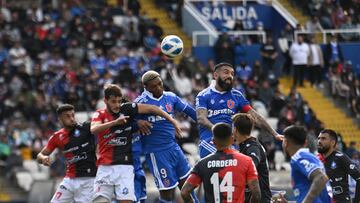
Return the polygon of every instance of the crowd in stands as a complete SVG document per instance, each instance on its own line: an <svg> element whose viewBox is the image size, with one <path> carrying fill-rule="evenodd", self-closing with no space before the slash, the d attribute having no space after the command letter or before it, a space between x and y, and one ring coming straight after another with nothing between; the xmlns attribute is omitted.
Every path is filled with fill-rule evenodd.
<svg viewBox="0 0 360 203"><path fill-rule="evenodd" d="M207 87L212 79L211 72L216 62L229 62L236 65L236 78L234 87L242 92L263 115L278 118L277 130L281 133L286 126L293 124L301 124L307 127L313 140L324 126L294 86L289 95L284 95L279 89L277 77L259 61L249 64L238 58L244 51L240 42L234 43L225 37L218 41L216 61L210 60L207 66L201 64L188 52L183 53L180 63L176 65L160 53L159 42L163 31L156 23L157 19L149 19L145 13L140 13L141 6L137 0L128 1L128 9L124 9L120 6L112 7L100 1L86 1L68 0L55 7L50 3L30 6L25 8L15 3L11 5L1 4L0 20L0 160L33 159L46 143L50 135L60 127L56 117L55 110L59 103L68 103L74 105L77 111L91 112L101 105L103 85L114 83L120 84L125 96L130 100L135 99L143 90L140 79L143 73L150 69L160 72L165 88L175 92L191 104L194 104L194 98L200 91ZM179 140L180 144L187 142L197 142L197 125L181 115L177 116L183 128L183 139ZM355 87L349 87L349 100L355 113L360 115L360 83L357 79ZM266 147L271 166L274 170L274 155L276 150L281 150L281 144L264 137L262 141ZM64 160L58 154L52 168L52 176L62 176L64 172ZM283 38L294 41L291 27L287 26L282 34ZM171 3L174 19L178 19L174 2ZM345 68L333 72L342 78ZM270 50L263 49L262 57L270 56L264 53ZM271 38L267 42L274 43Z"/></svg>
<svg viewBox="0 0 360 203"><path fill-rule="evenodd" d="M293 4L301 8L305 14L312 16L310 21L306 25L306 29L310 31L318 31L322 28L327 29L353 29L360 28L360 2L357 0L306 0L302 1L290 0ZM340 36L340 40L349 41L359 40L359 33L341 33Z"/></svg>

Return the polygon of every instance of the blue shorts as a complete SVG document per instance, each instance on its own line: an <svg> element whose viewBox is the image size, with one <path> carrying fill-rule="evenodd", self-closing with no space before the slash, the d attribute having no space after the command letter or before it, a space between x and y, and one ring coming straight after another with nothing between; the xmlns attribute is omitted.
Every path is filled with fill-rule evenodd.
<svg viewBox="0 0 360 203"><path fill-rule="evenodd" d="M133 157L133 162L135 174L134 179L135 194L136 198L136 202L140 202L140 200L144 200L147 198L146 189L146 179L145 174L141 165L140 156L135 153Z"/></svg>
<svg viewBox="0 0 360 203"><path fill-rule="evenodd" d="M212 153L216 152L216 148L213 143L212 141L208 142L204 140L201 140L199 144L199 148L200 158L203 158L207 156Z"/></svg>
<svg viewBox="0 0 360 203"><path fill-rule="evenodd" d="M204 140L201 140L199 146L199 150L200 158L203 158L217 151L216 147L215 146L212 141L208 142ZM239 147L235 145L232 145L233 150L234 149L239 150Z"/></svg>
<svg viewBox="0 0 360 203"><path fill-rule="evenodd" d="M188 177L187 176L191 173L191 168L185 156L180 147L176 144L174 147L158 152L146 154L146 161L154 178L155 183L159 190L168 190L174 188L178 185L178 181Z"/></svg>
<svg viewBox="0 0 360 203"><path fill-rule="evenodd" d="M145 200L147 198L146 189L146 179L145 174L143 170L144 169L140 169L140 170L135 171L134 184L135 190L136 202L140 202L141 200Z"/></svg>

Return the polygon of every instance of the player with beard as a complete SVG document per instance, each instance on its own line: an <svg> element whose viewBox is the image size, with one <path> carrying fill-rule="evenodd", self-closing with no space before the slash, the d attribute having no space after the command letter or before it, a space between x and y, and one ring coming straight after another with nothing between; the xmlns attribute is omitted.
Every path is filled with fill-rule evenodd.
<svg viewBox="0 0 360 203"><path fill-rule="evenodd" d="M216 65L215 64L213 76L215 80L210 86L199 93L196 98L196 106L197 120L199 127L200 140L199 147L200 157L202 158L216 151L216 149L212 141L212 135L211 130L214 124L222 121L231 125L232 121L231 117L238 112L248 113L253 119L256 125L262 128L277 139L282 141L283 136L278 134L266 121L266 120L251 107L249 101L245 98L241 92L233 88L234 73L234 69L232 65L227 63L220 63Z"/></svg>
<svg viewBox="0 0 360 203"><path fill-rule="evenodd" d="M340 152L336 150L337 138L337 133L330 129L326 129L321 131L318 137L318 147L319 157L323 162L325 166L326 172L330 180L330 184L332 188L333 198L334 202L340 203L360 202L360 173L358 169L354 163L350 159L347 155ZM349 191L349 185L348 178L349 174L356 182L356 188L355 197L352 202Z"/></svg>
<svg viewBox="0 0 360 203"><path fill-rule="evenodd" d="M51 166L50 154L57 148L64 154L66 162L66 175L56 191L50 203L64 203L73 202L86 203L91 202L94 180L97 168L96 167L95 142L94 136L90 133L90 122L78 123L76 122L75 117L74 106L67 104L63 104L57 108L57 113L59 120L63 126L63 128L55 132L50 138L47 144L37 156L37 162L46 166Z"/></svg>

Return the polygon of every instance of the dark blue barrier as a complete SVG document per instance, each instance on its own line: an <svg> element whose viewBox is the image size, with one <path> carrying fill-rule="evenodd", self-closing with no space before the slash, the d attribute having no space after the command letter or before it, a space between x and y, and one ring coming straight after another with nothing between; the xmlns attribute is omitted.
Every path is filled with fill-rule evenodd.
<svg viewBox="0 0 360 203"><path fill-rule="evenodd" d="M360 73L360 42L355 42L357 43L341 43L340 46L342 50L344 57L345 61L351 61L354 69ZM192 48L193 52L194 55L199 59L202 64L206 65L209 59L214 59L215 54L214 51L213 47L205 46L197 46L199 47L194 47ZM259 54L260 45L244 45L246 52L245 56L245 60L248 64L252 65L255 60L261 60L260 53Z"/></svg>

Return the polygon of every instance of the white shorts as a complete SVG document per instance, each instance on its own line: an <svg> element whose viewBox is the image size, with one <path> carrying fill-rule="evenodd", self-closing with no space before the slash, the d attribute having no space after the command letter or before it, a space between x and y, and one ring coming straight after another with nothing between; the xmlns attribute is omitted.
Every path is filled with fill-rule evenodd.
<svg viewBox="0 0 360 203"><path fill-rule="evenodd" d="M114 194L117 200L130 200L135 201L134 182L134 167L131 165L100 165L98 168L97 173L94 184L94 194L93 199L94 199L100 196L107 198L110 202Z"/></svg>
<svg viewBox="0 0 360 203"><path fill-rule="evenodd" d="M71 202L80 203L87 203L91 202L92 198L94 181L94 178L90 177L80 177L78 178L64 178L63 180L57 189L51 201L51 203L73 203Z"/></svg>

